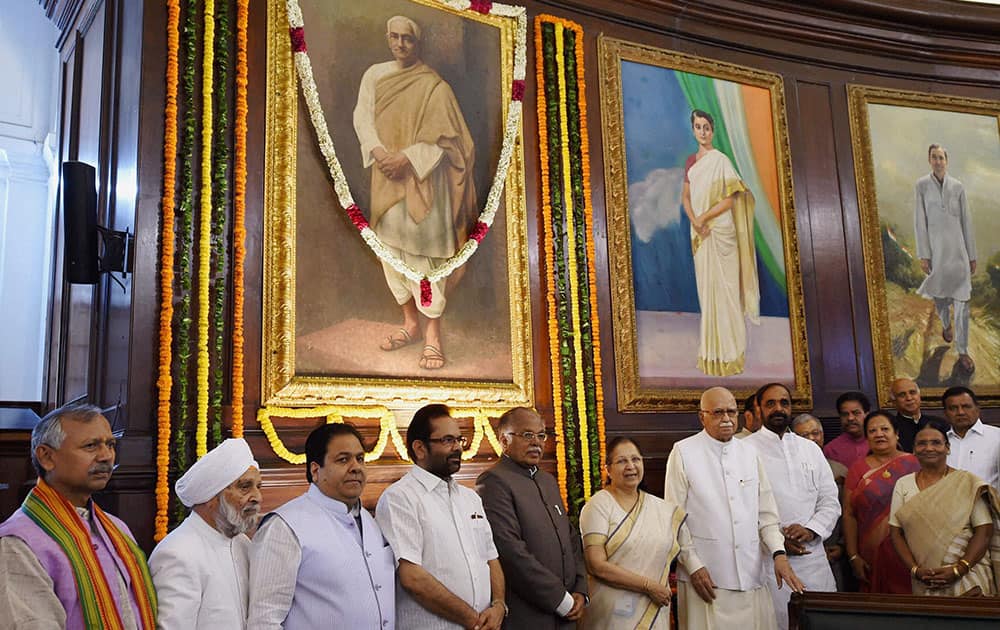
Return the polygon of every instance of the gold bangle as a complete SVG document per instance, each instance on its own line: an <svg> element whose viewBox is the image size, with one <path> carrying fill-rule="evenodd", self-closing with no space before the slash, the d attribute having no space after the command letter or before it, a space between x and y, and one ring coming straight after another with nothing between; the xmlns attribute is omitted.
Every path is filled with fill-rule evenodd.
<svg viewBox="0 0 1000 630"><path fill-rule="evenodd" d="M955 575L956 579L960 579L961 575L958 569L958 566L953 564L952 566L954 575Z"/></svg>
<svg viewBox="0 0 1000 630"><path fill-rule="evenodd" d="M911 575L915 580L916 578L916 574L919 568L919 566L915 564L911 567L910 571Z"/></svg>
<svg viewBox="0 0 1000 630"><path fill-rule="evenodd" d="M957 562L965 566L966 572L967 573L971 571L971 567L969 562L965 559L964 558L960 558Z"/></svg>
<svg viewBox="0 0 1000 630"><path fill-rule="evenodd" d="M851 562L853 562L853 560L858 558L860 556L857 553L849 557L848 561Z"/></svg>
<svg viewBox="0 0 1000 630"><path fill-rule="evenodd" d="M648 594L649 590L649 582L648 578L644 578L642 589L643 587L643 592Z"/></svg>

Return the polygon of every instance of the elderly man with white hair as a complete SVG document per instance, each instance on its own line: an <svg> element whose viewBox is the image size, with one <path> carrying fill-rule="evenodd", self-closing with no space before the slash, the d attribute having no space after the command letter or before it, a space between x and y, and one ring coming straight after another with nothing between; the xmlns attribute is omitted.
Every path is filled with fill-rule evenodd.
<svg viewBox="0 0 1000 630"><path fill-rule="evenodd" d="M195 463L175 484L176 493L183 504L192 509L191 514L156 547L150 558L150 569L159 600L158 628L163 630L238 629L246 627L248 604L248 586L250 541L247 535L256 527L259 512L261 477L258 466L246 441L240 438L226 440Z"/></svg>

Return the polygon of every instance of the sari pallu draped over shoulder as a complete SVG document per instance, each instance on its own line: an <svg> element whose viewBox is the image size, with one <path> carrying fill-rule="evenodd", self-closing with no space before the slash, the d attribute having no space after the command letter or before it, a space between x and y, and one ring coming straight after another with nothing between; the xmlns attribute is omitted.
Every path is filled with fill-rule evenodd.
<svg viewBox="0 0 1000 630"><path fill-rule="evenodd" d="M962 558L973 533L971 517L976 500L985 500L992 516L994 531L986 554L959 580L944 588L929 588L921 582L913 580L913 594L959 596L978 586L985 595L997 595L1000 590L1000 497L994 489L973 474L960 470L952 470L944 478L915 495L896 511L896 516L911 551L918 566L934 568L956 563Z"/></svg>
<svg viewBox="0 0 1000 630"><path fill-rule="evenodd" d="M644 576L669 588L670 565L681 550L680 530L687 516L683 509L640 491L638 500L625 515L613 497L606 489L594 494L588 505L592 508L581 514L581 529L585 546L602 545L609 561L631 572ZM591 604L581 627L608 630L623 628L642 630L669 628L669 608L660 606L646 595L616 588L598 581L591 577ZM593 518L594 512L602 512L597 518ZM598 522L605 515L613 517Z"/></svg>
<svg viewBox="0 0 1000 630"><path fill-rule="evenodd" d="M760 299L753 234L754 218L754 198L726 156L718 150L711 150L697 159L687 172L690 185L691 211L699 217L728 197L733 197L732 208L708 222L711 231L708 237L702 238L692 227L691 232L697 290L701 314L698 368L708 375L725 376L741 373L744 369L747 338L745 319L759 325Z"/></svg>
<svg viewBox="0 0 1000 630"><path fill-rule="evenodd" d="M862 587L863 592L908 594L910 590L909 573L896 552L889 536L889 520L893 490L898 479L920 469L919 463L913 455L905 454L893 459L881 466L868 470L859 476L858 469L867 465L863 459L850 468L845 488L851 493L851 507L857 522L858 552L870 567L870 582Z"/></svg>

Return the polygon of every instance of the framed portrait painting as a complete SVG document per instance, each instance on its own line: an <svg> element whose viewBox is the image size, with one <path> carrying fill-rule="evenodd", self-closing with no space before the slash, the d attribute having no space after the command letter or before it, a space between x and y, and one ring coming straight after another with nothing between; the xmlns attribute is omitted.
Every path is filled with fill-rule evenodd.
<svg viewBox="0 0 1000 630"><path fill-rule="evenodd" d="M797 249L791 172L782 80L775 74L601 36L599 44L613 322L619 410L624 411L691 410L703 390L720 384L741 398L770 380L789 384L797 405L811 406L811 388Z"/></svg>
<svg viewBox="0 0 1000 630"><path fill-rule="evenodd" d="M266 124L262 404L307 407L320 404L381 405L399 409L428 400L462 406L532 403L530 310L520 126L506 130L515 50L515 19L454 10L437 3L419 0L298 0L309 55L293 54L286 2L268 0L267 109ZM473 235L496 175L505 138L513 151L493 225L469 261L457 267L451 262ZM347 186L357 207L344 211L335 189ZM385 251L421 275L413 276L386 262ZM379 242L370 248L359 232L361 225L368 225ZM423 283L433 269L454 268L446 277ZM318 112L330 136L327 144L314 122ZM305 62L312 77L303 91L299 78ZM341 172L327 162L334 152ZM298 41L296 53L305 51L305 41Z"/></svg>
<svg viewBox="0 0 1000 630"><path fill-rule="evenodd" d="M921 387L924 399L934 401L950 386L961 385L974 389L982 404L1000 405L1000 261L1000 208L1000 102L854 85L848 87L851 126L878 391L887 400L893 378L910 377Z"/></svg>

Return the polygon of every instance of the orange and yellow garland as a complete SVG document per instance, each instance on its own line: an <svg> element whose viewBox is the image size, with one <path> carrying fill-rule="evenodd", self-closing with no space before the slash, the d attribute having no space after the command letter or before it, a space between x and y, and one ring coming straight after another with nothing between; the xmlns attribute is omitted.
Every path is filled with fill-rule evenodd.
<svg viewBox="0 0 1000 630"><path fill-rule="evenodd" d="M174 237L174 200L176 180L177 114L179 36L179 0L167 0L167 51L165 109L163 194L161 201L161 239L160 276L161 303L159 333L158 372L157 441L155 503L154 539L158 542L167 534L169 498L169 448L171 433L170 405L172 388L171 364L172 350Z"/></svg>
<svg viewBox="0 0 1000 630"><path fill-rule="evenodd" d="M326 423L343 423L345 418L364 419L378 419L380 423L380 434L373 448L365 454L365 461L370 462L381 458L390 438L400 459L409 460L405 445L396 423L395 413L382 405L358 406L325 405L311 408L296 408L266 407L258 410L257 419L275 455L292 464L306 464L306 455L290 451L281 439L272 421L272 416L291 419L325 418ZM473 418L474 433L469 447L462 452L462 459L468 460L478 454L484 436L498 456L503 451L489 418L501 416L507 408L475 408L471 409L452 409L452 418Z"/></svg>
<svg viewBox="0 0 1000 630"><path fill-rule="evenodd" d="M591 495L593 485L600 483L600 473L605 461L605 426L598 317L596 308L597 294L590 178L589 142L587 130L582 28L574 22L549 15L538 15L535 37L538 122L547 295L549 344L553 381L553 405L558 438L557 455L560 487L568 504L573 503L566 485L580 483L584 500ZM578 438L582 473L570 480L567 464L568 439ZM557 261L556 227L553 221L565 222L567 244L564 257ZM573 379L565 402L573 401L577 417L564 417L563 378ZM590 300L589 324L591 335L589 343L584 340L583 299ZM567 270L568 291L564 301L556 286L563 264ZM556 151L562 180L554 183L548 166ZM562 364L561 348L567 343L572 350L571 364ZM571 122L579 128L579 145L574 148L570 136ZM571 33L575 47L571 54L566 48L566 33ZM574 183L582 188L582 204L573 197ZM555 217L553 199L565 210L562 217ZM586 373L584 362L592 362L593 371L591 379ZM574 179L576 162L582 175L582 182ZM583 217L583 234L575 223L575 217ZM591 444L599 445L599 454L591 452ZM593 406L588 405L588 392L593 392ZM550 111L556 112L558 120L549 120ZM570 114L570 105L575 103L579 110ZM571 104L570 91L577 95ZM578 245L583 245L584 251L578 254ZM568 66L575 61L575 72ZM558 137L550 136L558 128ZM572 512L579 506L569 505ZM580 270L586 270L585 281Z"/></svg>
<svg viewBox="0 0 1000 630"><path fill-rule="evenodd" d="M535 32L537 114L538 118L538 143L541 172L543 235L546 276L546 299L548 311L547 321L552 380L554 426L556 434L557 466L557 476L561 494L565 502L567 495L566 450L563 435L563 418L560 394L562 387L560 371L557 366L559 361L558 324L556 317L556 289L555 285L552 216L548 159L547 113L544 104L546 100L544 90L545 86L543 64L541 18L550 16L539 16Z"/></svg>
<svg viewBox="0 0 1000 630"><path fill-rule="evenodd" d="M236 37L236 86L234 138L233 246L232 276L233 296L231 403L232 407L232 437L242 437L244 428L243 413L244 384L243 380L244 364L244 312L244 268L246 232L245 223L246 181L247 177L246 160L247 116L248 112L247 95L248 74L247 57L247 35L249 0L237 0Z"/></svg>

